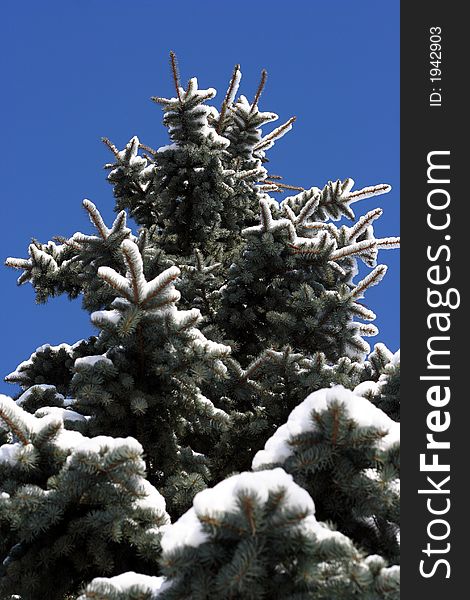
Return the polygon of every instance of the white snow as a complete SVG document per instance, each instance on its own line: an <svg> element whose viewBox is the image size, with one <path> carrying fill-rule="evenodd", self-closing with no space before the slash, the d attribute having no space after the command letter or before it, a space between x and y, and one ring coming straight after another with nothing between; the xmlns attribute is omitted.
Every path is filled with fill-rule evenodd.
<svg viewBox="0 0 470 600"><path fill-rule="evenodd" d="M51 407L43 407L39 409L35 412L35 417L40 418L49 415L56 417L58 417L64 421L76 421L85 422L91 418L78 413L72 410L60 407L53 406Z"/></svg>
<svg viewBox="0 0 470 600"><path fill-rule="evenodd" d="M107 436L96 436L92 438L88 438L79 434L81 438L80 442L74 449L74 453L100 453L103 449L114 450L121 448L122 446L126 446L128 450L132 451L136 454L142 454L143 449L140 443L132 437L122 438L115 438ZM77 433L72 431L64 431L64 433ZM68 457L68 461L73 457Z"/></svg>
<svg viewBox="0 0 470 600"><path fill-rule="evenodd" d="M279 467L275 469L255 472L246 472L227 478L212 488L202 491L195 496L192 508L173 524L165 527L161 542L162 552L169 553L185 546L197 547L208 540L207 534L203 531L199 516L208 515L216 516L228 512L236 512L238 495L242 493L256 495L259 502L266 503L270 492L282 488L286 489L285 508L297 508L313 515L315 509L313 501L308 492L294 482L292 476Z"/></svg>
<svg viewBox="0 0 470 600"><path fill-rule="evenodd" d="M172 144L161 146L163 147L158 148L156 152L158 153L162 153L167 151L170 150L175 150L179 148L179 145L176 143L172 143Z"/></svg>
<svg viewBox="0 0 470 600"><path fill-rule="evenodd" d="M291 130L293 126L293 120L291 119L286 123L278 127L264 137L258 143L254 148L256 150L261 149L265 151L271 148L277 140L278 140Z"/></svg>
<svg viewBox="0 0 470 600"><path fill-rule="evenodd" d="M109 451L120 451L141 460L141 468L145 468L142 457L143 449L140 443L133 438L114 438L106 436L97 436L93 438L87 438L77 431L72 431L61 428L51 442L54 448L67 454L66 465L71 466L83 456L92 453L100 455ZM0 414L17 423L28 442L34 434L39 433L49 423L63 424L63 419L76 420L86 418L73 411L56 407L47 407L41 410L47 411L46 415L41 418L32 415L21 408L9 397L0 395ZM166 506L164 497L144 478L140 477L138 482L140 487L140 497L134 501L134 508L150 509L163 518L166 514ZM32 443L25 444L18 442L17 443L0 445L0 464L5 463L14 467L22 457L30 451L35 451Z"/></svg>
<svg viewBox="0 0 470 600"><path fill-rule="evenodd" d="M133 168L142 169L146 167L147 161L145 158L138 155L140 141L137 136L134 136L127 144L123 150L119 151L116 157L119 165L117 168L110 171L108 178L116 174L120 168L128 166Z"/></svg>
<svg viewBox="0 0 470 600"><path fill-rule="evenodd" d="M291 412L286 423L280 427L266 443L264 450L259 451L255 456L252 463L252 468L257 469L264 465L281 463L292 454L292 448L289 442L293 437L309 431L315 431L316 425L311 417L312 411L325 411L332 402L341 402L345 407L348 417L354 420L360 427L376 427L387 433L378 443L378 448L384 450L388 448L395 443L399 442L400 430L400 425L392 420L381 410L366 399L357 395L341 386L335 386L332 388L319 390L311 394Z"/></svg>
<svg viewBox="0 0 470 600"><path fill-rule="evenodd" d="M352 541L346 536L340 532L335 530L332 530L324 524L316 520L316 518L313 514L309 514L302 522L302 527L305 533L314 535L319 542L326 540L333 540L337 543L340 543L344 546L352 547Z"/></svg>
<svg viewBox="0 0 470 600"><path fill-rule="evenodd" d="M81 344L87 340L84 339L80 339L82 340L79 340L73 344L71 345L71 349L75 349L81 345Z"/></svg>
<svg viewBox="0 0 470 600"><path fill-rule="evenodd" d="M151 281L147 282L144 275L142 257L139 248L133 241L127 239L122 242L121 247L128 265L128 270L127 277L124 277L113 269L109 267L101 267L97 270L99 276L119 291L123 297L134 304L141 304L159 294L162 294L164 298L171 293L175 296L175 301L179 298L180 294L174 289L173 282L180 274L180 270L175 266L170 267L161 273Z"/></svg>
<svg viewBox="0 0 470 600"><path fill-rule="evenodd" d="M400 350L397 350L393 355L391 360L391 364L394 366L399 366L400 364Z"/></svg>
<svg viewBox="0 0 470 600"><path fill-rule="evenodd" d="M400 566L398 565L392 565L392 566L384 568L383 568L381 572L382 576L384 575L394 577L398 577L400 573ZM368 557L365 559L367 563Z"/></svg>
<svg viewBox="0 0 470 600"><path fill-rule="evenodd" d="M204 89L199 90L197 78L191 78L186 89L179 87L179 95L183 103L191 101L194 103L193 108L186 108L186 114L196 111L197 117L192 123L198 126L198 133L225 147L229 145L230 141L218 134L214 128L209 125L209 117L216 118L218 114L217 110L213 107L202 104L203 100L208 100L216 95L216 90L212 88ZM179 148L178 144L171 144L173 145L163 147L158 150L160 152L173 148ZM169 125L168 130L171 137L176 128ZM170 103L179 104L179 98L171 98ZM175 111L167 111L167 117L176 114Z"/></svg>
<svg viewBox="0 0 470 600"><path fill-rule="evenodd" d="M64 407L69 407L75 405L76 401L76 399L74 398L68 397L64 399L63 404Z"/></svg>
<svg viewBox="0 0 470 600"><path fill-rule="evenodd" d="M73 450L85 439L83 435L77 431L73 431L62 429L54 440L54 445L60 450L66 453ZM46 416L42 418L44 419L51 418ZM56 417L54 420L58 420Z"/></svg>
<svg viewBox="0 0 470 600"><path fill-rule="evenodd" d="M29 252L31 256L32 264L40 264L46 267L47 271L52 272L58 270L58 265L56 261L52 255L43 250L39 248L34 244L30 244L29 248Z"/></svg>
<svg viewBox="0 0 470 600"><path fill-rule="evenodd" d="M194 350L200 350L205 353L216 356L224 356L228 355L231 351L231 347L208 339L207 339L201 331L193 327L190 331L192 339L190 343Z"/></svg>
<svg viewBox="0 0 470 600"><path fill-rule="evenodd" d="M17 463L19 455L24 447L21 443L16 443L14 444L5 444L0 447L0 463L8 464L9 466L13 466Z"/></svg>
<svg viewBox="0 0 470 600"><path fill-rule="evenodd" d="M192 321L196 324L202 320L202 316L199 309L182 310L178 310L175 306L169 306L166 310L165 314L170 318L172 322L179 326L184 326Z"/></svg>
<svg viewBox="0 0 470 600"><path fill-rule="evenodd" d="M229 92L226 96L225 101L227 106L231 106L234 101L240 85L242 74L239 67L234 70L232 78L230 85Z"/></svg>
<svg viewBox="0 0 470 600"><path fill-rule="evenodd" d="M374 353L372 354L382 354L385 358L386 360L391 361L393 357L393 353L382 343L376 343L374 347Z"/></svg>
<svg viewBox="0 0 470 600"><path fill-rule="evenodd" d="M74 363L74 368L78 370L85 366L93 366L99 362L103 362L109 366L113 366L112 360L103 355L96 355L92 356L88 356L76 359Z"/></svg>
<svg viewBox="0 0 470 600"><path fill-rule="evenodd" d="M228 422L230 418L228 414L224 410L219 408L214 405L212 401L200 393L197 393L197 400L200 402L215 414L219 415L219 417L224 418Z"/></svg>
<svg viewBox="0 0 470 600"><path fill-rule="evenodd" d="M71 353L72 347L67 343L62 343L54 346L49 344L45 344L37 348L33 354L38 354L36 353L44 352L49 349L53 352L57 352L62 349L64 349L67 353Z"/></svg>
<svg viewBox="0 0 470 600"><path fill-rule="evenodd" d="M91 314L91 321L96 325L107 323L115 325L118 323L121 317L121 313L117 310L113 309L114 310L104 310L96 311Z"/></svg>
<svg viewBox="0 0 470 600"><path fill-rule="evenodd" d="M30 387L22 394L17 398L16 402L18 406L22 406L33 393L37 390L45 391L50 389L55 391L56 389L54 385L42 384L37 384ZM64 399L63 395L56 393L56 397L61 400L65 400Z"/></svg>
<svg viewBox="0 0 470 600"><path fill-rule="evenodd" d="M374 268L364 279L359 282L351 292L351 297L358 299L363 297L365 291L371 287L375 286L382 280L388 269L387 265L381 264Z"/></svg>
<svg viewBox="0 0 470 600"><path fill-rule="evenodd" d="M21 418L26 428L30 431L34 431L37 420L34 416L27 412L17 405L15 401L11 398L0 393L0 421L5 421L2 418L2 413L10 420ZM8 430L8 424L7 427Z"/></svg>
<svg viewBox="0 0 470 600"><path fill-rule="evenodd" d="M15 370L5 377L5 381L14 380L20 380L26 376L21 371L33 365L33 360L36 354L44 352L49 349L53 352L57 352L63 348L70 356L75 347L83 341L83 339L72 346L66 343L62 343L58 345L54 346L49 344L45 344L39 347L33 352L28 360L22 362L17 366Z"/></svg>
<svg viewBox="0 0 470 600"><path fill-rule="evenodd" d="M180 294L175 291L174 288L173 281L180 275L180 271L175 265L165 270L159 275L149 282L145 282L143 294L143 299L156 296L158 294L165 294L169 296L170 292L179 298Z"/></svg>
<svg viewBox="0 0 470 600"><path fill-rule="evenodd" d="M152 599L156 598L163 591L171 586L171 582L167 582L164 577L150 576L137 573L131 571L109 578L104 578L100 577L93 579L90 585L97 586L103 585L106 590L106 594L111 593L130 593L131 589L135 586L142 589L143 593L152 594ZM79 596L78 600L84 600L92 596L86 594Z"/></svg>
<svg viewBox="0 0 470 600"><path fill-rule="evenodd" d="M336 261L346 256L357 255L362 253L368 250L372 250L376 247L377 243L375 239L368 239L358 242L354 242L335 250L330 256L330 260Z"/></svg>
<svg viewBox="0 0 470 600"><path fill-rule="evenodd" d="M390 185L386 184L378 184L373 186L369 186L353 192L351 190L355 182L349 177L344 183L341 198L343 201L347 201L349 205L360 200L387 193L392 189Z"/></svg>
<svg viewBox="0 0 470 600"><path fill-rule="evenodd" d="M377 382L368 380L361 383L353 389L354 394L365 397L374 396L379 393L380 387Z"/></svg>
<svg viewBox="0 0 470 600"><path fill-rule="evenodd" d="M157 513L161 514L166 512L166 503L164 498L147 480L143 479L142 482L143 492L147 495L135 501L134 505L141 508L152 509Z"/></svg>
<svg viewBox="0 0 470 600"><path fill-rule="evenodd" d="M194 508L191 508L178 519L174 524L163 526L162 529L163 534L160 542L163 552L170 553L186 546L197 547L209 540L208 536L203 530Z"/></svg>
<svg viewBox="0 0 470 600"><path fill-rule="evenodd" d="M151 163L141 171L139 176L141 181L145 183L146 182L151 178L156 169L157 168L155 164Z"/></svg>
<svg viewBox="0 0 470 600"><path fill-rule="evenodd" d="M265 503L268 499L270 491L278 489L282 487L286 488L285 506L291 508L295 507L310 512L314 512L314 503L307 491L294 483L292 476L280 468L270 470L260 471L255 473L246 472L227 478L214 487L197 494L194 500L194 507L197 514L206 514L216 512L234 512L236 508L237 497L240 492L255 493L261 503Z"/></svg>
<svg viewBox="0 0 470 600"><path fill-rule="evenodd" d="M43 417L39 418L25 411L10 398L6 396L0 395L0 411L5 412L9 418L18 419L22 426L22 432L28 441L31 435L39 432L43 427L52 422L64 423L62 417L58 412L54 414L47 414ZM61 429L56 436L53 441L54 446L63 451L68 452L87 439L80 432ZM12 465L17 461L19 452L28 447L18 443L0 445L0 462L7 462ZM48 407L50 411L54 407Z"/></svg>

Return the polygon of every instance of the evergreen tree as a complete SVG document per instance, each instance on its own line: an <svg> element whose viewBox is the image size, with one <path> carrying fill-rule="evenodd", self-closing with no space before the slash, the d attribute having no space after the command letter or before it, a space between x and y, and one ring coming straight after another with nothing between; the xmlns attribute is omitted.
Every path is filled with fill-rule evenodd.
<svg viewBox="0 0 470 600"><path fill-rule="evenodd" d="M226 598L254 600L261 597L289 599L314 598L325 600L332 598L397 598L399 584L397 567L387 567L383 559L376 555L365 557L346 536L317 521L313 499L281 469L276 469L236 475L197 495L194 500L194 506L177 521L165 529L161 540L162 550L161 565L166 580L141 580L130 572L125 579L94 580L87 588L84 599L99 598L121 599L131 597L172 599Z"/></svg>
<svg viewBox="0 0 470 600"><path fill-rule="evenodd" d="M0 417L7 426L13 439L0 447L0 479L1 483L0 510L0 551L2 558L0 577L0 598L7 598L16 593L29 600L40 598L61 599L93 576L104 573L119 573L130 565L142 569L152 569L153 555L159 551L160 529L168 520L163 497L146 479L141 445L135 439L100 436L89 439L78 432L64 429L65 411L69 418L83 419L82 415L66 409L52 410L40 418L25 411L10 398L0 396Z"/></svg>
<svg viewBox="0 0 470 600"><path fill-rule="evenodd" d="M94 231L30 243L28 258L8 258L7 265L21 270L18 284L31 283L39 303L61 294L80 297L97 333L72 345L42 346L5 378L23 389L14 400L4 397L0 401L0 600L50 598L154 599L264 598L389 600L398 598L398 474L399 356L378 343L372 352L364 337L377 335L374 313L361 302L366 290L384 277L387 266L377 263L379 250L397 247L398 238L375 238L373 222L383 214L378 208L355 220L352 203L390 191L384 183L354 191L352 178L306 189L286 184L267 170L269 149L292 128L295 117L266 133L263 129L279 117L258 107L267 77L265 70L251 102L238 92L242 73L236 65L220 108L211 105L215 89L200 89L195 77L183 88L173 52L170 59L176 97L152 99L161 107L171 143L155 150L134 136L122 151L105 138L114 160L106 166L118 213L113 225L106 225L95 203L83 201ZM372 270L358 281L358 260ZM134 233L128 225L126 210L139 227ZM293 193L277 203L269 194ZM341 218L354 219L352 226L334 224ZM56 582L53 594L48 588L52 576Z"/></svg>
<svg viewBox="0 0 470 600"><path fill-rule="evenodd" d="M314 392L293 410L285 424L278 428L273 436L266 442L265 449L255 455L252 466L256 469L279 465L294 476L295 480L315 497L318 516L323 520L331 521L363 548L372 553L379 553L394 563L400 562L397 535L399 524L399 424L391 419L382 411L376 408L366 399L339 386Z"/></svg>
<svg viewBox="0 0 470 600"><path fill-rule="evenodd" d="M382 344L377 344L374 351L370 357L370 362L373 367L373 372L375 375L375 379L362 382L360 385L355 388L355 392L367 398L380 408L395 421L400 421L400 350L393 354Z"/></svg>

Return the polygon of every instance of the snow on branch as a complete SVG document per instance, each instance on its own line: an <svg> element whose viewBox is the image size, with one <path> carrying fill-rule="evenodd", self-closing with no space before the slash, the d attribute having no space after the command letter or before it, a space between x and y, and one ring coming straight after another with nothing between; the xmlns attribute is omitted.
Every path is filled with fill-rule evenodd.
<svg viewBox="0 0 470 600"><path fill-rule="evenodd" d="M110 267L100 267L98 271L98 276L105 281L130 302L138 306L152 308L148 305L158 297L162 304L175 302L179 299L180 295L174 288L173 283L180 275L180 270L174 266L167 269L148 283L145 278L143 270L143 264L141 255L137 245L132 240L124 240L121 245L122 250L128 267L128 271L125 278Z"/></svg>
<svg viewBox="0 0 470 600"><path fill-rule="evenodd" d="M235 65L230 84L225 97L225 102L227 106L232 105L234 101L239 88L240 83L242 75L241 70L239 64Z"/></svg>
<svg viewBox="0 0 470 600"><path fill-rule="evenodd" d="M117 599L124 600L124 598L155 599L172 585L163 577L150 576L129 571L116 576L107 578L103 577L94 578L87 586L84 592L79 596L77 600L92 600Z"/></svg>
<svg viewBox="0 0 470 600"><path fill-rule="evenodd" d="M355 255L359 255L369 250L375 249L377 245L376 240L372 239L357 242L343 247L336 250L330 255L330 259L334 261L338 260L345 257Z"/></svg>
<svg viewBox="0 0 470 600"><path fill-rule="evenodd" d="M272 201L268 199L261 199L259 203L260 207L260 225L246 228L241 232L244 236L256 233L272 233L283 229L287 230L289 239L293 241L297 238L295 229L292 223L289 219L275 219L273 218L270 206Z"/></svg>
<svg viewBox="0 0 470 600"><path fill-rule="evenodd" d="M390 249L399 248L400 246L400 238L398 237L388 237L386 238L376 239L378 249Z"/></svg>
<svg viewBox="0 0 470 600"><path fill-rule="evenodd" d="M351 193L344 191L342 197L342 201L346 203L351 203L355 202L359 200L365 199L387 193L391 190L391 186L387 184L379 184L372 186L366 187ZM352 183L351 188L354 183L351 179Z"/></svg>
<svg viewBox="0 0 470 600"><path fill-rule="evenodd" d="M87 199L83 199L83 205L89 216L92 223L93 223L103 239L106 239L109 235L110 231L105 224L102 218L100 213L94 204Z"/></svg>
<svg viewBox="0 0 470 600"><path fill-rule="evenodd" d="M238 63L234 68L229 86L227 91L221 108L219 117L216 129L217 133L221 133L223 127L224 121L228 108L232 106L239 88L240 83L241 79L241 73L240 66Z"/></svg>
<svg viewBox="0 0 470 600"><path fill-rule="evenodd" d="M116 164L110 164L104 165L107 169L111 168L116 169L110 175L114 174L119 167L132 167L142 169L147 165L147 161L145 158L138 155L140 144L138 136L133 136L122 151L120 151L106 138L102 138L103 143L109 148L115 156L117 161Z"/></svg>
<svg viewBox="0 0 470 600"><path fill-rule="evenodd" d="M30 443L31 429L31 423L32 421L29 414L19 407L17 403L7 396L0 395L0 421L3 421L7 427L21 443L24 447Z"/></svg>
<svg viewBox="0 0 470 600"><path fill-rule="evenodd" d="M94 203L86 198L82 203L89 216L92 223L98 231L100 237L87 235L80 232L75 233L69 241L74 244L78 249L82 249L85 244L93 244L113 241L119 245L125 237L130 237L131 231L126 225L127 219L125 211L120 211L115 219L111 228L107 227L99 211Z"/></svg>
<svg viewBox="0 0 470 600"><path fill-rule="evenodd" d="M296 120L296 116L293 116L285 123L272 131L263 138L255 145L254 150L258 151L261 150L266 150L272 147L275 141L279 139L284 136L287 132L291 130L293 124Z"/></svg>
<svg viewBox="0 0 470 600"><path fill-rule="evenodd" d="M193 507L177 521L165 529L161 540L161 544L164 555L170 555L181 548L189 546L195 548L210 540L210 536L202 525L212 517L219 519L225 513L234 513L239 509L239 497L253 496L261 504L267 503L271 492L285 491L282 496L284 500L286 510L292 509L297 511L305 516L314 514L314 503L308 492L294 482L292 476L288 474L281 468L271 470L260 471L256 473L246 472L227 478L214 487L203 491L197 494L194 499Z"/></svg>
<svg viewBox="0 0 470 600"><path fill-rule="evenodd" d="M192 77L189 81L186 89L179 86L178 89L179 93L177 98L168 99L160 97L153 97L151 98L154 102L162 105L165 109L173 111L175 102L177 102L183 106L187 105L187 108L191 109L201 104L205 101L213 98L216 94L216 90L213 88L209 88L205 90L201 89L198 89L198 81L196 77Z"/></svg>
<svg viewBox="0 0 470 600"><path fill-rule="evenodd" d="M313 418L313 413L329 410L331 405L338 402L343 405L347 417L355 421L359 427L374 427L381 430L384 434L377 443L377 449L386 450L400 441L400 425L391 419L381 410L365 398L354 393L340 385L336 385L332 388L324 388L311 394L291 412L286 423L277 429L273 436L266 443L264 449L259 451L253 459L252 468L256 470L270 465L281 464L294 452L296 446L292 444L292 439L307 432L315 431L317 427L317 420Z"/></svg>
<svg viewBox="0 0 470 600"><path fill-rule="evenodd" d="M360 236L365 233L370 225L378 218L383 214L383 210L381 208L377 208L360 217L356 224L349 230L349 237L350 241L354 241Z"/></svg>
<svg viewBox="0 0 470 600"><path fill-rule="evenodd" d="M362 296L367 289L378 284L384 276L387 270L387 265L378 265L375 269L356 285L354 289L351 292L351 298L358 298Z"/></svg>

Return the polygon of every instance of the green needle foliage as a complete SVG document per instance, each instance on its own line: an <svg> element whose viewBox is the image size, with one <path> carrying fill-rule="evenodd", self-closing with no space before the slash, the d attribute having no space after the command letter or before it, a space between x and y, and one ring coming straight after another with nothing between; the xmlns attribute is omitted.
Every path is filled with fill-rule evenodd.
<svg viewBox="0 0 470 600"><path fill-rule="evenodd" d="M296 407L287 420L266 443L265 449L257 453L253 461L253 468L279 465L294 476L295 480L315 498L318 517L335 523L337 527L370 553L379 553L395 564L399 561L399 548L397 538L399 523L399 424L392 420L382 411L376 408L366 399L346 390L340 385L328 390L321 390L312 394Z"/></svg>
<svg viewBox="0 0 470 600"><path fill-rule="evenodd" d="M122 150L104 138L113 158L106 167L118 214L112 224L105 223L96 204L84 199L92 230L30 243L27 258L7 258L6 265L20 270L19 284L31 283L39 304L61 294L80 299L97 332L87 340L38 348L5 379L22 387L15 399L0 399L0 600L74 599L188 599L395 600L398 596L398 475L399 358L379 342L372 351L364 338L378 334L374 314L361 299L385 275L386 266L377 262L380 250L398 247L398 237L376 238L373 224L382 214L380 207L356 218L351 206L362 199L387 193L391 188L384 183L356 190L350 178L307 189L288 184L268 170L270 149L293 127L295 116L273 129L277 114L259 109L267 77L265 70L251 101L239 93L241 70L236 64L221 104L214 106L215 89L200 89L195 77L182 86L175 55L170 55L175 97L152 99L162 110L169 144L154 149L134 136ZM357 278L359 262L371 270L363 279ZM130 229L128 216L137 224L137 232ZM273 452L281 438L283 452Z"/></svg>
<svg viewBox="0 0 470 600"><path fill-rule="evenodd" d="M0 551L3 563L0 572L0 598L8 598L12 594L19 594L26 600L41 598L61 599L91 577L104 573L119 573L126 567L155 570L154 555L159 552L160 528L169 521L163 497L146 480L141 445L132 438L115 438L100 436L90 439L75 431L66 431L60 414L50 414L39 418L25 411L9 398L0 396L0 417L17 441L0 446L0 478L2 491L0 497Z"/></svg>
<svg viewBox="0 0 470 600"><path fill-rule="evenodd" d="M87 588L82 600L96 598L155 598L167 600L214 599L225 598L255 600L259 598L288 599L398 598L399 580L397 567L386 567L385 561L378 555L365 557L346 536L317 521L313 501L306 491L292 481L292 477L278 469L236 475L197 495L193 507L175 523L165 529L161 541L163 550L161 564L165 579L141 579L134 573L127 573L124 578L96 579Z"/></svg>

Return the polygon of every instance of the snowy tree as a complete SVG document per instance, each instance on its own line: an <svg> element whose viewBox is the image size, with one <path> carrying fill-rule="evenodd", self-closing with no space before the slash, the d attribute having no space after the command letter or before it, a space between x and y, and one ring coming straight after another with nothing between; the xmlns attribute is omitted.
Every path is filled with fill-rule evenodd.
<svg viewBox="0 0 470 600"><path fill-rule="evenodd" d="M287 420L266 443L265 448L257 453L253 460L253 469L279 465L294 476L295 480L316 498L317 513L321 519L331 521L363 548L374 553L380 553L395 562L399 560L398 535L399 524L399 425L366 399L339 386L314 392L294 409Z"/></svg>
<svg viewBox="0 0 470 600"><path fill-rule="evenodd" d="M216 599L225 597L252 600L262 597L273 598L369 598L396 597L399 587L398 568L388 567L383 559L376 555L365 557L346 536L316 519L314 502L306 490L293 482L292 477L280 468L236 475L196 495L193 507L173 524L165 528L161 541L162 549L161 566L166 579L154 582L154 590L145 594L150 587L148 580L127 574L128 594L133 584L144 598L181 599L199 598ZM88 587L84 598L104 597L108 598L125 598L115 578L106 580L95 579Z"/></svg>
<svg viewBox="0 0 470 600"><path fill-rule="evenodd" d="M398 598L398 525L399 357L379 342L372 351L364 338L377 335L375 316L361 298L386 275L386 265L377 263L379 251L398 247L398 237L377 238L373 225L383 212L379 207L356 219L352 204L390 191L388 184L378 184L356 190L350 178L307 189L288 184L268 170L270 149L293 127L295 116L276 127L277 114L259 109L267 77L265 70L251 100L239 93L241 70L236 64L220 106L213 105L214 88L201 89L195 77L182 86L175 54L169 55L175 91L174 98L152 98L161 108L170 143L155 149L134 136L122 150L104 138L112 155L107 178L113 189L117 217L108 225L90 199L83 202L93 230L30 243L27 258L8 258L6 264L21 271L18 284L31 283L40 304L62 293L81 300L97 332L73 344L43 345L5 378L22 389L15 399L0 399L0 597L35 600L39 597L121 600L165 598L282 598L390 600ZM52 597L48 586L51 576L57 581ZM359 278L359 261L370 272ZM135 232L128 223L128 215L138 224Z"/></svg>
<svg viewBox="0 0 470 600"><path fill-rule="evenodd" d="M81 415L68 409L49 410L42 416L31 415L9 397L0 396L0 417L7 426L13 439L0 447L0 549L3 563L0 572L0 598L19 593L22 598L62 598L95 574L120 573L128 564L137 568L152 569L154 554L159 552L162 526L168 522L164 498L145 478L145 464L142 458L143 448L135 439L100 436L88 439L79 432L65 429L64 424L67 420L84 420Z"/></svg>

